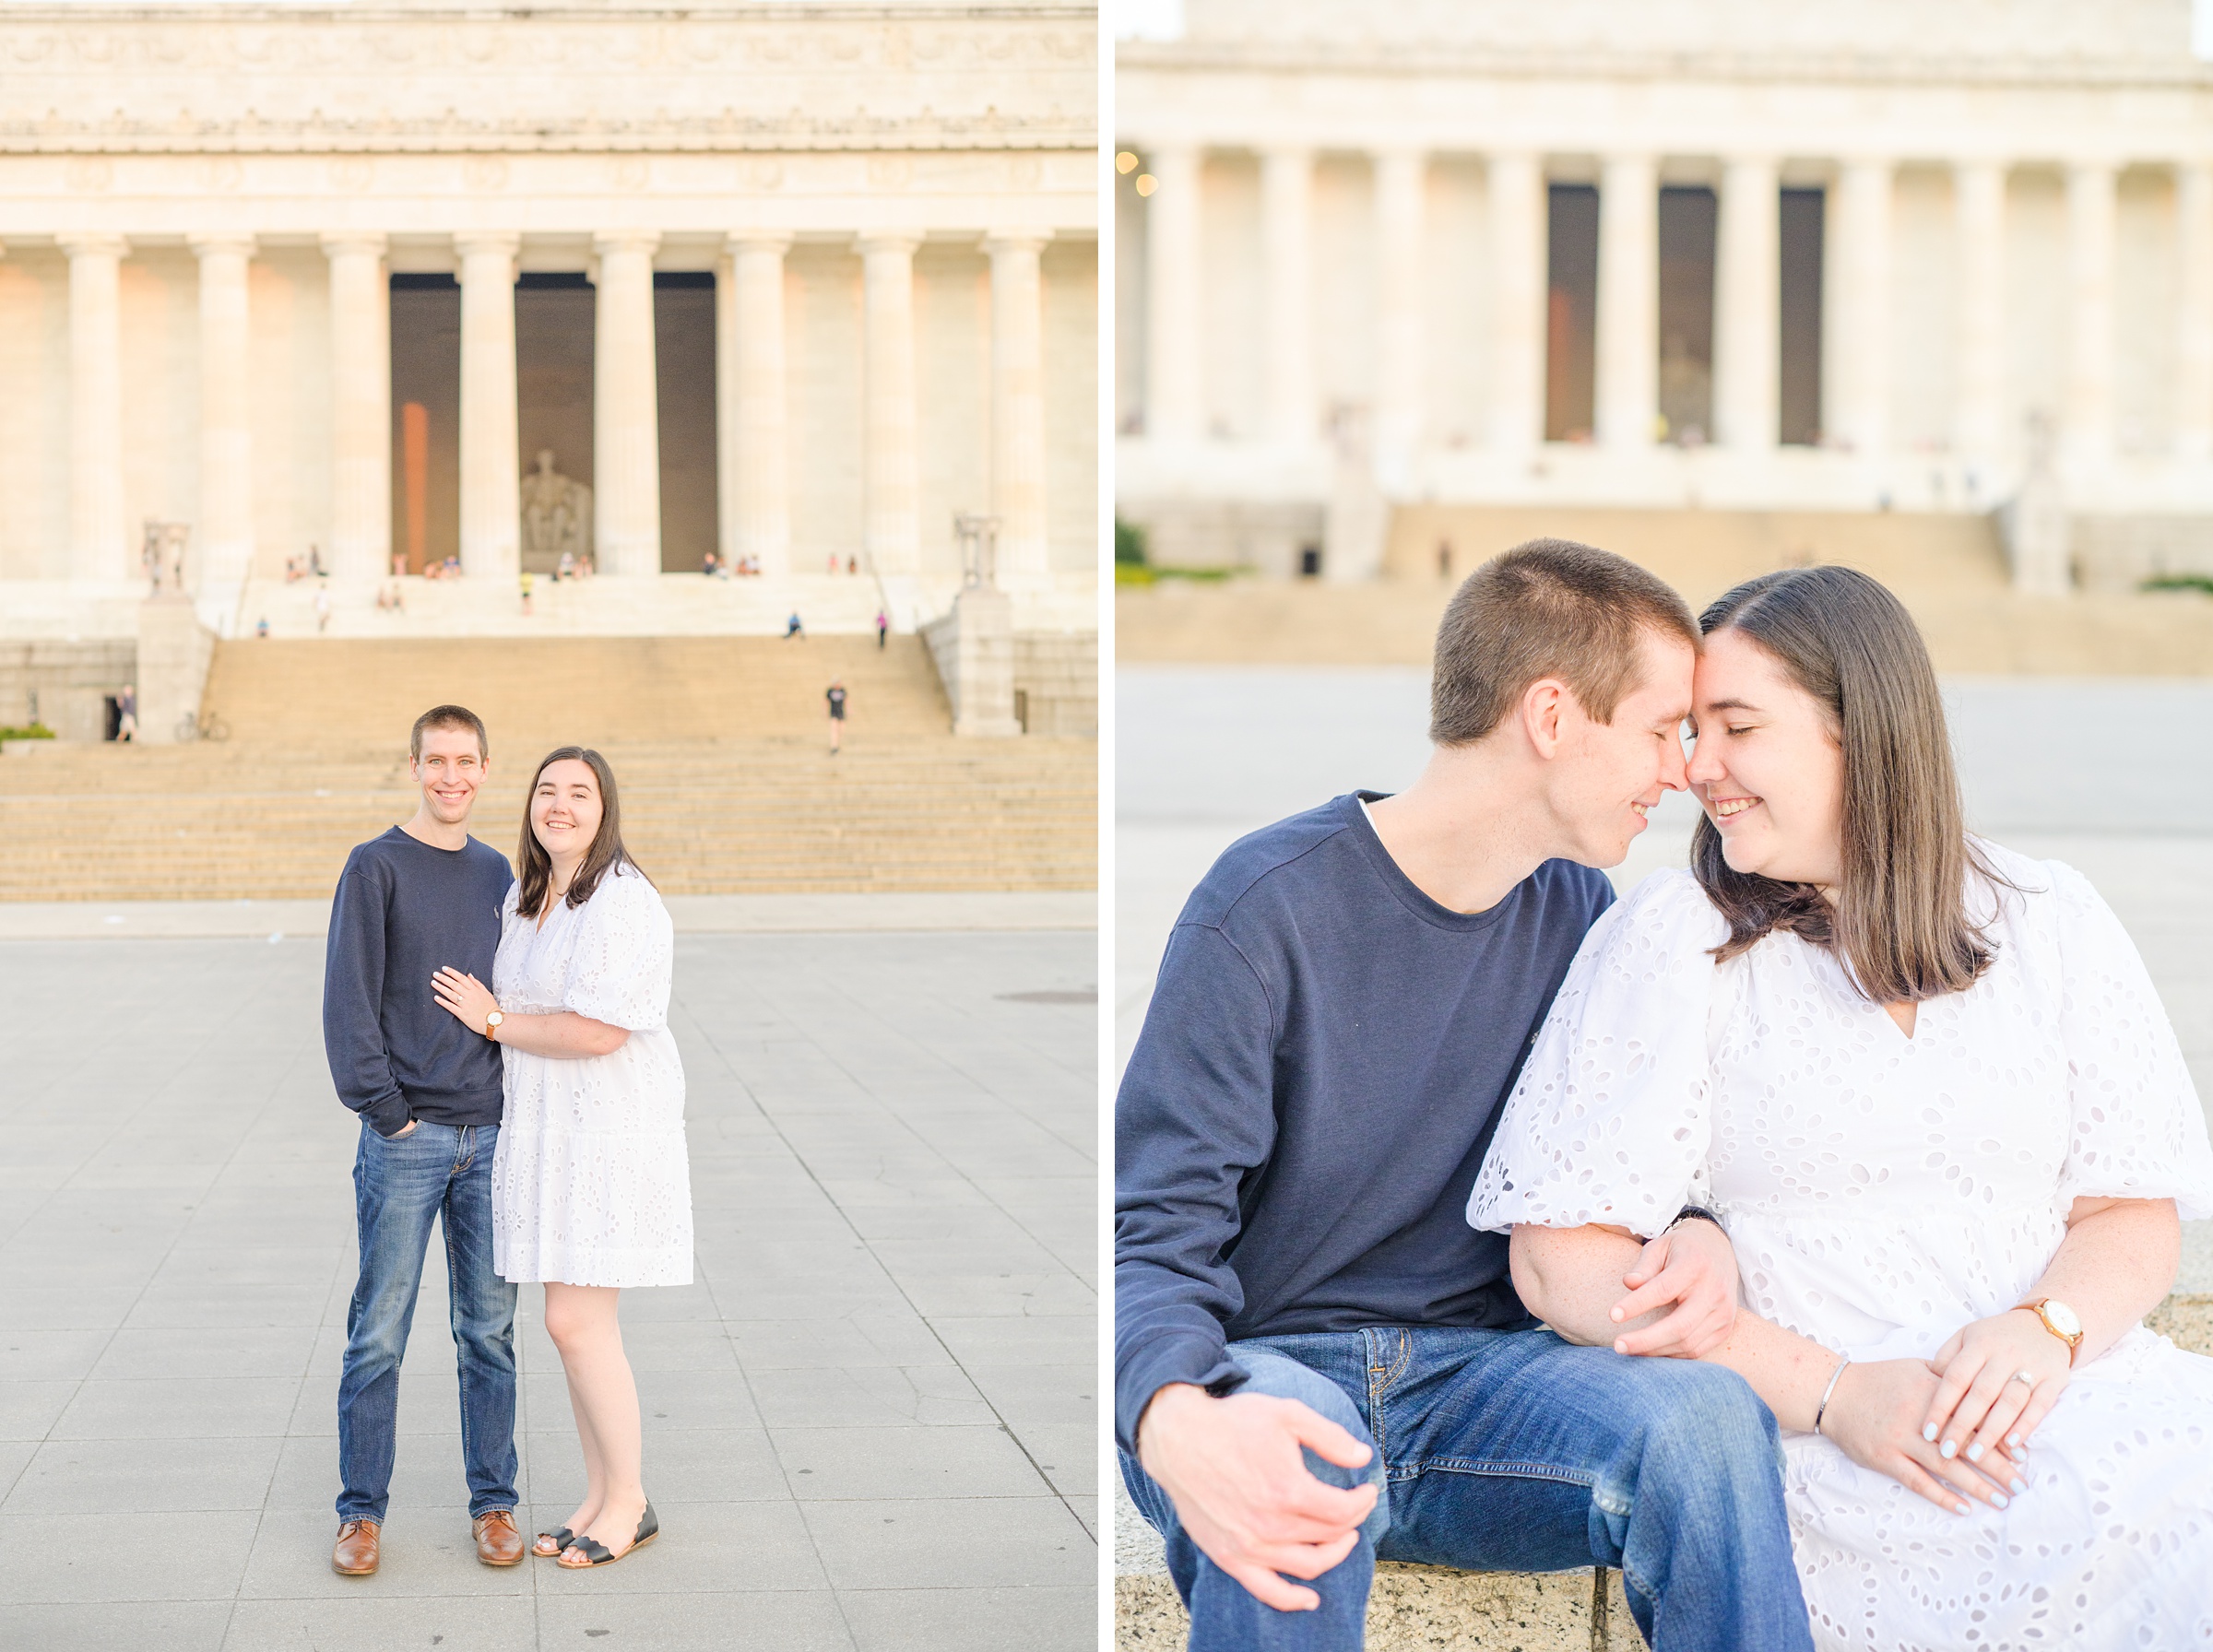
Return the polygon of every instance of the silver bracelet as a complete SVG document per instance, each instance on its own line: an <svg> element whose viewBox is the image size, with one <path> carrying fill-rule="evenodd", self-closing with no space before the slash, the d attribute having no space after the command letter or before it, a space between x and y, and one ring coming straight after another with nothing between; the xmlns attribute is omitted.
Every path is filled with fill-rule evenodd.
<svg viewBox="0 0 2213 1652"><path fill-rule="evenodd" d="M1848 1357L1840 1361L1832 1374L1818 1403L1812 1431L1820 1434L1823 1416L1843 1371L1852 1363Z"/></svg>

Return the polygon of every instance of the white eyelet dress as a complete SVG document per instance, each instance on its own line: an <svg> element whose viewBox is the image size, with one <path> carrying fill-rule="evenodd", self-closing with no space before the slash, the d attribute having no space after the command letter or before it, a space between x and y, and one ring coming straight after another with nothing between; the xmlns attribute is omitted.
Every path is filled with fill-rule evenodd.
<svg viewBox="0 0 2213 1652"><path fill-rule="evenodd" d="M1933 1357L1955 1330L2022 1304L2065 1237L2071 1201L2081 1197L2176 1200L2184 1218L2213 1213L2213 1148L2174 1033L2127 933L2078 872L1981 845L2020 894L1970 882L1996 959L1970 989L1921 1003L1911 1038L1853 988L1835 955L1779 933L1720 966L1710 956L1727 926L1687 871L1657 873L1594 926L1579 953L1508 1106L1469 1204L1474 1226L1617 1224L1654 1235L1689 1201L1717 1209L1735 1247L1746 1304L1763 1316L1859 1361ZM1816 1643L1823 1648L2037 1648L2087 1652L2208 1645L2213 1628L2213 1363L2137 1326L2074 1375L2032 1440L2021 1493L2003 1511L1946 1512L1814 1434L1784 1434L1784 1499Z"/></svg>
<svg viewBox="0 0 2213 1652"><path fill-rule="evenodd" d="M692 1221L683 1120L685 1079L668 1020L673 955L672 924L656 889L626 866L608 872L582 908L558 903L541 928L516 911L519 883L507 893L492 986L503 1009L513 1015L570 1011L630 1032L622 1046L605 1056L554 1059L503 1045L504 1112L492 1167L494 1268L504 1280L615 1287L691 1284L693 1277Z"/></svg>

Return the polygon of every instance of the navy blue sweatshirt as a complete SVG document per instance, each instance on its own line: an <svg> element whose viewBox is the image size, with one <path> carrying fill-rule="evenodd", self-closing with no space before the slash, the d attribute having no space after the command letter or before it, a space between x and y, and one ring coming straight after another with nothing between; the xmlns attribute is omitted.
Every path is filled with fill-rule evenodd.
<svg viewBox="0 0 2213 1652"><path fill-rule="evenodd" d="M496 1126L503 1110L502 1058L498 1046L438 1006L431 976L448 964L490 985L501 928L500 910L514 878L505 856L473 837L457 852L435 848L395 827L352 851L338 881L327 937L324 1009L326 1056L338 1097L383 1136L392 1136L412 1118L456 1126Z"/></svg>
<svg viewBox="0 0 2213 1652"><path fill-rule="evenodd" d="M1144 1407L1161 1385L1183 1381L1226 1392L1243 1378L1225 1342L1259 1336L1391 1326L1513 1327L1529 1318L1509 1280L1506 1236L1472 1230L1463 1210L1506 1097L1585 932L1614 899L1603 874L1565 861L1548 861L1485 913L1456 914L1424 894L1389 856L1354 793L1251 834L1224 852L1178 917L1117 1103L1116 1424L1127 1450Z"/></svg>

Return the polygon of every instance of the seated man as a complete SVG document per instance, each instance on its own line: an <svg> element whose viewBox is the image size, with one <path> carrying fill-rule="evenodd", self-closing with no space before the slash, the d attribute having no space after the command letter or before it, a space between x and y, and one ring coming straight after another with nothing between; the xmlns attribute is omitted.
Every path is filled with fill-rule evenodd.
<svg viewBox="0 0 2213 1652"><path fill-rule="evenodd" d="M1572 1346L1533 1321L1515 1292L1505 1236L1470 1230L1462 1213L1503 1102L1583 934L1613 898L1597 867L1617 864L1662 794L1685 785L1681 743L1698 632L1678 596L1633 563L1586 547L1540 539L1477 569L1448 607L1435 652L1431 762L1402 796L1353 793L1253 834L1228 849L1193 894L1175 928L1118 1103L1117 1434L1131 1497L1162 1534L1197 1652L1233 1648L1358 1648L1378 1558L1489 1570L1618 1566L1639 1630L1659 1649L1811 1647L1785 1522L1774 1418L1735 1374L1695 1361L1729 1333L1737 1278L1725 1235L1692 1210L1643 1250L1625 1280L1614 1349Z"/></svg>

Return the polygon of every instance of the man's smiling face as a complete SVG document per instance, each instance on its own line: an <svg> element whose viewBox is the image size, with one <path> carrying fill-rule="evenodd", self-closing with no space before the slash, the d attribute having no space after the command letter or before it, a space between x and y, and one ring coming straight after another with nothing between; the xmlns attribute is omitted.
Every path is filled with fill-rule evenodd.
<svg viewBox="0 0 2213 1652"><path fill-rule="evenodd" d="M1620 698L1609 723L1596 723L1570 701L1563 721L1567 761L1551 802L1579 862L1601 868L1620 864L1633 840L1646 829L1646 816L1666 793L1685 787L1681 726L1690 705L1695 652L1687 642L1646 630L1639 636L1640 665L1637 684Z"/></svg>
<svg viewBox="0 0 2213 1652"><path fill-rule="evenodd" d="M471 729L439 726L424 730L421 739L420 755L411 762L410 773L421 789L423 807L432 817L447 826L466 822L488 767L475 734Z"/></svg>

